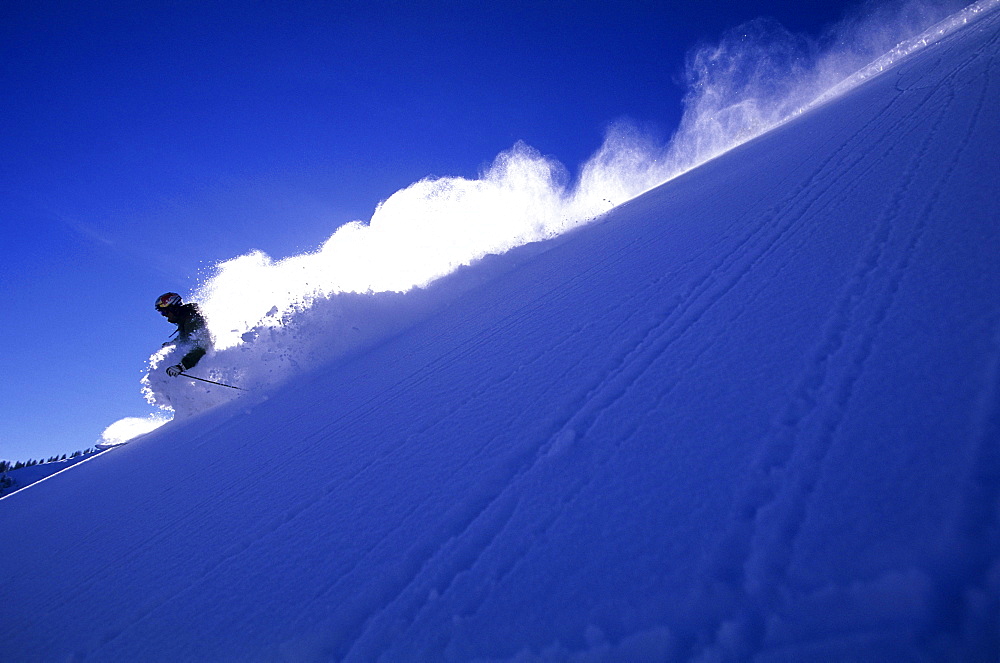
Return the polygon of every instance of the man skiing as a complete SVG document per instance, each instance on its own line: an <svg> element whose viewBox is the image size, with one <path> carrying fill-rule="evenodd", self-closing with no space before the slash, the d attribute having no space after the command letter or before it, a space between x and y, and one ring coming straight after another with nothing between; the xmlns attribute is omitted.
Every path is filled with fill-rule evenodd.
<svg viewBox="0 0 1000 663"><path fill-rule="evenodd" d="M184 304L181 297L177 293L169 292L162 295L156 300L155 307L169 322L177 325L176 338L172 343L182 344L190 346L190 350L183 356L178 364L168 367L165 372L170 376L175 377L195 366L208 350L211 342L205 320L195 303Z"/></svg>

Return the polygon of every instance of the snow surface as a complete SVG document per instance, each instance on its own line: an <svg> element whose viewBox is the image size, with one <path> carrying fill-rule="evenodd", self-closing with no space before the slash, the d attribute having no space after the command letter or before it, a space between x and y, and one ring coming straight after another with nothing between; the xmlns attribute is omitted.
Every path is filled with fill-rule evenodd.
<svg viewBox="0 0 1000 663"><path fill-rule="evenodd" d="M40 463L0 473L0 496L9 495L13 493L68 469L79 463L89 459L96 451L90 450L90 452L66 459ZM7 479L10 483L5 486L3 480Z"/></svg>
<svg viewBox="0 0 1000 663"><path fill-rule="evenodd" d="M907 57L882 75L568 234L484 259L412 295L432 302L415 321L275 389L254 392L167 425L0 501L4 581L0 587L0 639L4 660L578 660L997 660L1000 644L1000 204L996 184L1000 130L1000 15L997 11Z"/></svg>

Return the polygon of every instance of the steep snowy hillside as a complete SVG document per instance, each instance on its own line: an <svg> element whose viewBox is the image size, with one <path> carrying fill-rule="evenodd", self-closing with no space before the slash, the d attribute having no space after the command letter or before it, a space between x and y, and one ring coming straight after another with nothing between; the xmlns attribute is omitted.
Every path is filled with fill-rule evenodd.
<svg viewBox="0 0 1000 663"><path fill-rule="evenodd" d="M1 501L0 645L5 660L583 660L996 660L1000 612L1000 207L996 184L1000 130L1000 14L994 13L915 54L880 77L550 243L528 246L461 271L435 287L465 290L450 306L374 348L326 365L272 393L248 395L189 420L175 422Z"/></svg>

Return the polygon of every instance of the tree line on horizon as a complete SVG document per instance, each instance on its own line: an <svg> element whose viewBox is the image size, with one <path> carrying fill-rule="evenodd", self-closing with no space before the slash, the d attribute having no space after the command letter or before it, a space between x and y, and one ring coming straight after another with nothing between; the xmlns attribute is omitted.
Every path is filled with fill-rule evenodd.
<svg viewBox="0 0 1000 663"><path fill-rule="evenodd" d="M53 456L46 460L42 459L37 460L33 459L26 461L18 461L14 462L5 460L0 460L0 496L10 489L16 487L16 483L13 477L7 474L12 471L28 467L73 459L93 453L97 451L94 447L82 451L78 450L69 455Z"/></svg>
<svg viewBox="0 0 1000 663"><path fill-rule="evenodd" d="M89 448L85 450L78 450L69 455L65 454L53 456L46 459L30 459L27 461L18 461L14 462L5 460L0 460L0 474L15 470L42 464L68 460L93 453L95 448Z"/></svg>

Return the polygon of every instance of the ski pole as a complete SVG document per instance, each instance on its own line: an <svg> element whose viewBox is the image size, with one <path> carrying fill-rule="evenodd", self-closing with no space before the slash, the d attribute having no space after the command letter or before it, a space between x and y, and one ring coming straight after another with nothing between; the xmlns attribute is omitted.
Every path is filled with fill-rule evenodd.
<svg viewBox="0 0 1000 663"><path fill-rule="evenodd" d="M226 387L239 390L243 390L242 388L235 386L202 378L183 372L178 374L192 379L199 380L204 382Z"/></svg>

